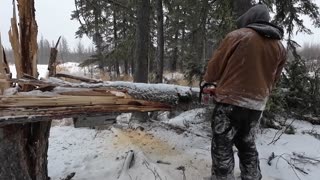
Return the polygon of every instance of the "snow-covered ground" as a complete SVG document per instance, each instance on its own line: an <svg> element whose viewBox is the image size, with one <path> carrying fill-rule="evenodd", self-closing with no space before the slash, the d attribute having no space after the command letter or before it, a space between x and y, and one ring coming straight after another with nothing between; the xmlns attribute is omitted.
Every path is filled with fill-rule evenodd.
<svg viewBox="0 0 320 180"><path fill-rule="evenodd" d="M54 179L58 179L64 177L72 172L76 173L74 179L90 179L95 180L105 179L109 180L118 179L128 151L133 150L135 161L125 176L121 176L121 179L129 179L147 180L156 179L179 180L177 179L199 180L210 174L211 165L210 146L210 137L206 137L210 126L208 122L201 121L198 114L203 110L199 109L186 112L172 119L168 119L162 118L163 123L169 123L183 128L196 129L195 126L202 126L203 131L179 133L158 123L153 123L143 130L122 129L118 129L114 127L109 130L75 129L71 126L56 126L52 128L51 133L49 151L49 175ZM280 139L274 144L268 145L273 139L277 131L272 129L266 129L258 133L257 140L257 145L260 155L260 164L264 180L272 179L283 180L292 180L296 179L309 180L319 180L320 140L310 135L303 133L303 131L311 131L320 133L320 127L305 122L297 121L292 124L296 128L297 133L293 135L282 135ZM308 157L316 159L314 160L300 159L292 153L296 153ZM273 152L276 157L271 161L271 165L268 165L268 159ZM241 173L237 164L234 172L236 177ZM235 152L236 163L238 163L236 152ZM203 134L198 136L193 133Z"/></svg>
<svg viewBox="0 0 320 180"><path fill-rule="evenodd" d="M57 67L57 71L59 71L60 73L75 74L73 75L85 76L85 69L78 67L79 63L69 62L65 62L67 63L59 64ZM37 64L39 76L39 80L41 78L47 78L48 74L48 65L39 64L38 66ZM13 78L16 78L16 71L15 66L14 64L10 64L9 67Z"/></svg>
<svg viewBox="0 0 320 180"><path fill-rule="evenodd" d="M46 78L48 74L48 69L47 71L48 65L39 65L37 66L38 68L39 78ZM17 74L16 71L15 66L14 64L10 64L9 67L12 74L12 78L16 78Z"/></svg>

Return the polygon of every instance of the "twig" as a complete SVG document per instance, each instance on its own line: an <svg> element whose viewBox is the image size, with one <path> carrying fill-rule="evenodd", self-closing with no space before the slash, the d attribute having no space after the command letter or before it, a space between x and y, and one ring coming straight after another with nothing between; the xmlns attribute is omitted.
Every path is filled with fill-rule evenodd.
<svg viewBox="0 0 320 180"><path fill-rule="evenodd" d="M292 169L295 174L299 180L301 180L301 179L298 175L296 171L297 170L301 173L306 174L304 175L308 175L309 173L305 171L301 168L292 163L291 160L293 160L293 158L289 155L291 154L287 154L285 153L279 156L274 156L277 157L278 157L277 163L278 165L279 160L282 159L287 162L287 163ZM290 157L290 161L285 158L282 156L287 155Z"/></svg>
<svg viewBox="0 0 320 180"><path fill-rule="evenodd" d="M280 158L284 160L285 160L292 169L295 174L299 180L301 180L301 178L300 178L295 170L294 166L286 159L281 155L281 156L280 155L278 161Z"/></svg>
<svg viewBox="0 0 320 180"><path fill-rule="evenodd" d="M180 166L175 169L180 170L181 170L183 174L183 180L186 180L185 169L185 167L184 166Z"/></svg>
<svg viewBox="0 0 320 180"><path fill-rule="evenodd" d="M278 131L277 132L273 138L273 140L267 145L275 144L281 137L288 129L290 126L291 128L291 126L296 120L295 118L290 124L286 126L284 130L282 129ZM278 133L280 133L281 131L281 133L277 138Z"/></svg>
<svg viewBox="0 0 320 180"><path fill-rule="evenodd" d="M171 165L171 163L170 162L166 162L161 160L157 160L159 161L156 161L156 163L161 164Z"/></svg>
<svg viewBox="0 0 320 180"><path fill-rule="evenodd" d="M161 176L159 174L156 170L155 168L152 170L149 163L148 163L145 159L143 163L146 167L146 168L152 172L155 178L155 180L157 180L159 177L159 180L162 180Z"/></svg>
<svg viewBox="0 0 320 180"><path fill-rule="evenodd" d="M270 167L272 165L271 162L271 161L277 157L275 155L273 151L272 154L269 156L268 161L269 162L267 162Z"/></svg>
<svg viewBox="0 0 320 180"><path fill-rule="evenodd" d="M293 152L293 155L298 158L292 158L292 160L294 160L304 164L309 163L313 165L316 165L320 163L320 160L319 160L315 158L308 157L304 155Z"/></svg>

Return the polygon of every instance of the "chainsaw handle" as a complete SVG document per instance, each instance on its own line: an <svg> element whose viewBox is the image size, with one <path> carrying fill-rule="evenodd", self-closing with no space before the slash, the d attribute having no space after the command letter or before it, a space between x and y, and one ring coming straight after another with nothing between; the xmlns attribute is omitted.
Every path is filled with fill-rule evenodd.
<svg viewBox="0 0 320 180"><path fill-rule="evenodd" d="M202 99L202 95L205 88L209 86L213 86L216 87L216 84L214 83L205 82L202 86L200 83L200 90L199 99L199 103L201 103Z"/></svg>

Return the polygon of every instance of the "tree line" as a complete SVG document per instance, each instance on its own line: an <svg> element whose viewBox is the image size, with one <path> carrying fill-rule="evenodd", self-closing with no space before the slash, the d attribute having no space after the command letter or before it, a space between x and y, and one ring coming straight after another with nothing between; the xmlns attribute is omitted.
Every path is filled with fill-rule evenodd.
<svg viewBox="0 0 320 180"><path fill-rule="evenodd" d="M82 63L83 67L90 64L95 64L103 71L115 71L120 76L120 68L124 74L133 74L136 67L142 61L141 57L137 57L136 50L143 47L137 47L139 40L144 39L143 48L147 52L143 69L147 72L148 80L151 81L164 71L177 71L184 72L187 78L191 81L196 77L200 77L208 60L211 56L214 49L225 34L235 29L235 19L257 2L250 0L240 0L236 1L228 0L201 0L199 1L187 0L110 0L106 1L102 0L91 1L81 0L75 0L75 9L72 13L72 19L77 20L80 25L76 33L77 37L87 36L92 39L95 45L95 55ZM284 28L287 33L288 48L296 56L297 43L292 38L296 32L312 33L303 23L300 15L308 15L317 28L320 24L318 6L310 0L291 0L287 1L273 0L260 1L269 6L271 11L275 13L273 22ZM138 37L139 32L139 17L146 17L141 19L142 24L146 27L141 26L145 33L146 37ZM142 12L145 16L139 16Z"/></svg>
<svg viewBox="0 0 320 180"><path fill-rule="evenodd" d="M75 47L72 49L69 44L66 38L62 36L59 44L58 49L57 62L61 63L68 62L75 62L80 63L89 58L95 53L94 47L85 47L81 41L81 39L79 39L79 40ZM51 42L43 37L42 36L38 42L38 64L48 64L50 56L50 52L51 48L55 46L55 42ZM14 60L13 53L12 49L5 49L6 55L8 59L8 62L14 64Z"/></svg>

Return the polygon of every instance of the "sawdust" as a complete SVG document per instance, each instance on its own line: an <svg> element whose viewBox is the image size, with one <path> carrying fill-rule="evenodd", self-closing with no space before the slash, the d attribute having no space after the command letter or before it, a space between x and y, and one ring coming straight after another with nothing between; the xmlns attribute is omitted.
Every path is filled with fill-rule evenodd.
<svg viewBox="0 0 320 180"><path fill-rule="evenodd" d="M177 150L176 150L174 146L169 144L169 143L151 134L149 134L143 131L127 130L118 130L115 136L113 145L116 147L120 148L124 146L133 147L135 147L141 150L146 153L153 154L153 155L157 154L161 155L165 154L168 156L175 156L181 153Z"/></svg>

